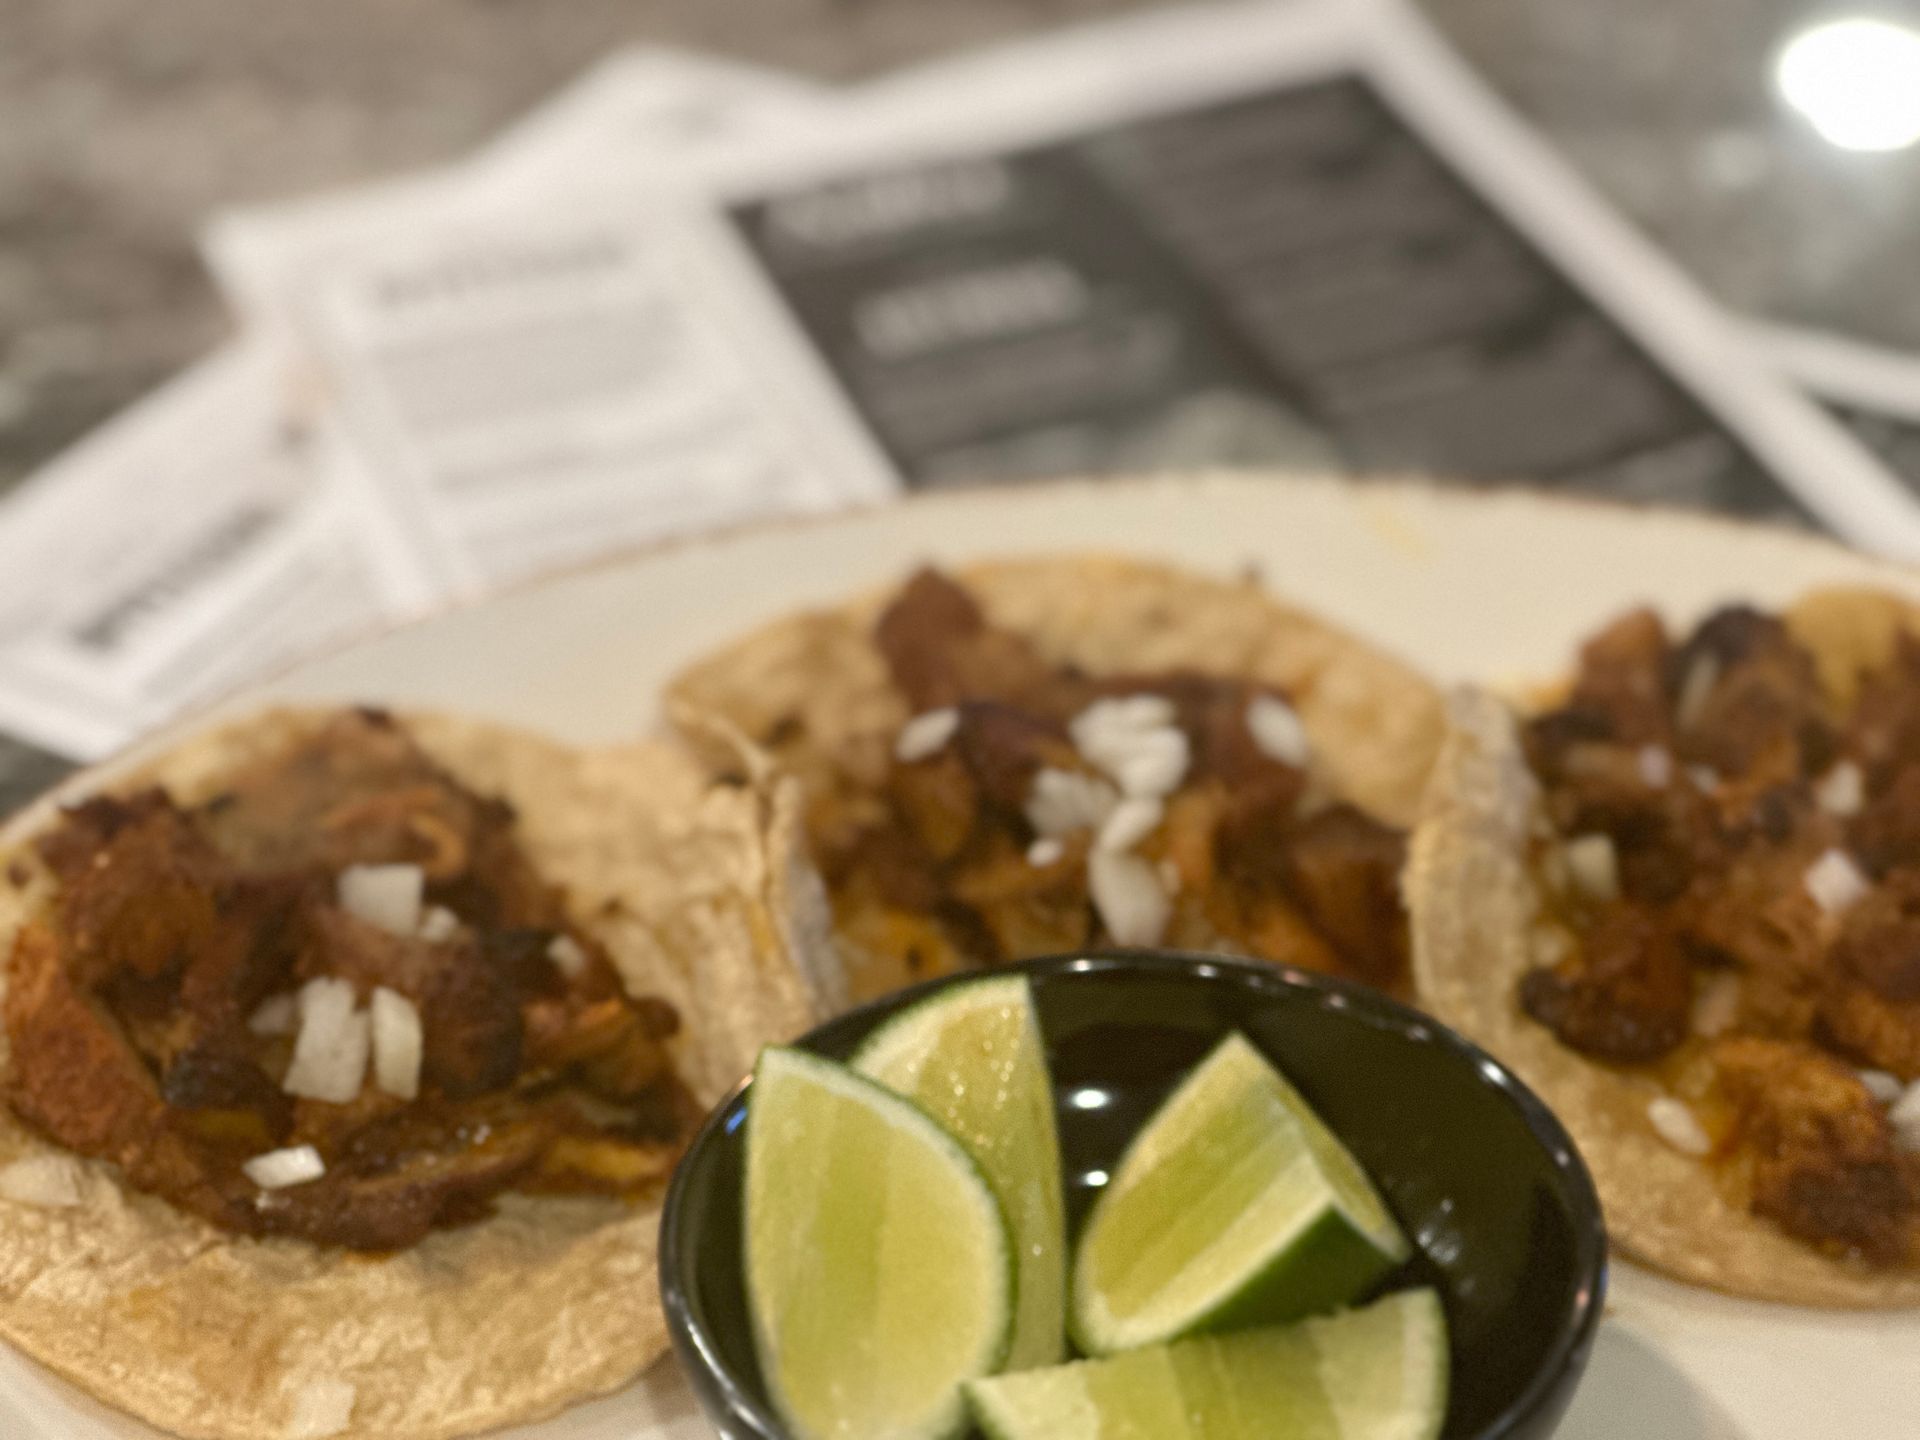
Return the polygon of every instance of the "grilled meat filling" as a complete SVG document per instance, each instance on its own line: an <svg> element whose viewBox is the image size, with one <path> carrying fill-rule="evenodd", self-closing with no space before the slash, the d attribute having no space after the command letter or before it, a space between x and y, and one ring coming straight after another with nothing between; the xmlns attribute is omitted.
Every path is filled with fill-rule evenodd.
<svg viewBox="0 0 1920 1440"><path fill-rule="evenodd" d="M907 582L877 622L874 639L901 697L915 715L951 712L950 731L931 747L895 754L879 795L817 797L808 825L835 903L840 932L855 943L855 991L870 995L930 975L1100 944L1142 943L1138 934L1120 932L1099 902L1089 865L1124 852L1123 885L1156 889L1167 915L1150 937L1167 944L1220 949L1347 975L1399 992L1407 983L1406 921L1397 889L1405 835L1313 790L1304 755L1285 757L1253 733L1249 706L1262 699L1291 716L1284 694L1248 681L1181 671L1095 676L1047 660L1025 636L992 623L968 590L938 571L924 570ZM1050 783L1122 803L1132 794L1076 740L1076 723L1101 701L1135 702L1149 697L1162 704L1159 743L1177 730L1182 758L1171 783L1151 789L1142 831L1123 845L1108 835L1103 859L1099 813L1080 825L1038 823L1035 800Z"/></svg>
<svg viewBox="0 0 1920 1440"><path fill-rule="evenodd" d="M48 914L22 928L13 950L3 1012L11 1049L4 1094L18 1116L67 1148L120 1165L130 1183L230 1231L294 1236L362 1251L410 1246L436 1227L474 1220L505 1190L629 1195L662 1181L694 1116L666 1049L678 1019L664 1002L628 997L603 949L568 918L563 895L539 876L516 841L511 808L472 792L434 763L393 719L366 710L337 716L307 741L236 771L217 797L189 809L158 789L91 800L69 811L38 847L58 889ZM361 1008L381 989L411 1004L420 1028L418 1095L405 1099L379 1088L370 1070L353 1099L338 1103L288 1093L295 1025L250 1024L269 1001L285 1007L306 982L346 981ZM418 867L426 905L447 913L420 934L395 934L344 907L337 892L340 872L363 864ZM243 1167L267 1151L310 1144L326 1170L308 1183L263 1190Z"/></svg>
<svg viewBox="0 0 1920 1440"><path fill-rule="evenodd" d="M1751 1208L1802 1239L1885 1266L1920 1262L1920 1161L1855 1068L1885 1072L1908 1086L1920 1078L1920 645L1906 639L1845 706L1823 689L1814 658L1776 618L1742 607L1718 612L1677 643L1651 611L1630 613L1589 642L1565 703L1529 722L1524 742L1557 835L1605 838L1612 876L1568 875L1569 848L1542 854L1554 926L1578 942L1522 979L1517 1002L1569 1046L1601 1062L1712 1077L1699 1099L1721 1117L1714 1153Z"/></svg>

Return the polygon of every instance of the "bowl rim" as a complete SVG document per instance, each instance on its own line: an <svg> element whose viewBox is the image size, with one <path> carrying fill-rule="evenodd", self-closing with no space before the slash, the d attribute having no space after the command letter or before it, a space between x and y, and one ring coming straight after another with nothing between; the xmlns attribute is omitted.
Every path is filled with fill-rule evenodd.
<svg viewBox="0 0 1920 1440"><path fill-rule="evenodd" d="M1267 995L1310 993L1339 999L1342 1009L1417 1043L1437 1044L1467 1062L1481 1084L1503 1096L1550 1158L1576 1222L1570 1301L1551 1346L1520 1393L1472 1440L1501 1440L1545 1407L1565 1369L1589 1349L1603 1312L1608 1285L1609 1243L1597 1188L1575 1141L1548 1107L1508 1066L1445 1024L1360 982L1289 966L1177 949L1092 949L937 977L877 998L825 1021L788 1044L811 1051L830 1032L871 1027L877 1014L895 1013L932 993L990 975L1061 976L1144 972L1233 985ZM663 1206L658 1252L658 1277L663 1308L682 1364L698 1365L736 1419L749 1422L764 1440L790 1440L790 1432L735 1376L721 1357L680 1278L688 1194L695 1159L741 1122L752 1076L748 1073L715 1104L675 1168Z"/></svg>

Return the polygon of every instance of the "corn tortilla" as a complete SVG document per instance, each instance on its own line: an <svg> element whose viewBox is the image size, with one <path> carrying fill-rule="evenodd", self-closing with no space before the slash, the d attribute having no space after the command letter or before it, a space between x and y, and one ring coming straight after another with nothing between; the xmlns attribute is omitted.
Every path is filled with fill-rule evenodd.
<svg viewBox="0 0 1920 1440"><path fill-rule="evenodd" d="M1512 711L1489 695L1469 691L1454 699L1449 730L1410 852L1405 888L1411 916L1415 991L1421 1006L1495 1054L1543 1097L1573 1135L1598 1184L1611 1239L1621 1252L1674 1278L1737 1295L1798 1305L1862 1309L1920 1306L1920 1271L1888 1271L1824 1253L1736 1204L1723 1192L1708 1166L1659 1140L1647 1120L1647 1104L1665 1092L1647 1077L1596 1063L1576 1053L1519 1008L1518 982L1535 963L1533 946L1544 895L1528 855L1542 824L1538 787L1526 763ZM1909 602L1875 591L1837 590L1812 593L1783 615L1789 629L1815 654L1824 687L1837 704L1850 702L1862 672L1887 660L1901 631L1920 632L1920 615Z"/></svg>
<svg viewBox="0 0 1920 1440"><path fill-rule="evenodd" d="M292 1239L235 1237L120 1184L113 1166L75 1158L82 1203L58 1210L0 1201L0 1336L95 1395L164 1429L208 1440L257 1440L289 1434L304 1392L345 1381L354 1391L347 1437L448 1437L539 1418L629 1382L667 1349L655 1278L658 1202L503 1195L493 1216L387 1257L354 1256ZM507 798L519 812L518 836L537 868L566 889L576 917L605 943L630 990L668 999L682 1015L678 1070L700 1102L713 1104L749 1071L760 1044L793 1037L823 1017L833 984L824 897L799 858L796 788L762 771L742 783L714 785L682 751L654 741L587 752L476 720L416 714L401 719L425 749L475 791ZM111 789L160 782L186 804L207 797L233 767L286 746L325 720L320 713L276 711L203 734L112 780ZM29 844L57 815L49 800L8 827L0 867L17 858L38 872L23 888L0 888L0 950L51 892ZM58 1151L0 1108L0 1163Z"/></svg>

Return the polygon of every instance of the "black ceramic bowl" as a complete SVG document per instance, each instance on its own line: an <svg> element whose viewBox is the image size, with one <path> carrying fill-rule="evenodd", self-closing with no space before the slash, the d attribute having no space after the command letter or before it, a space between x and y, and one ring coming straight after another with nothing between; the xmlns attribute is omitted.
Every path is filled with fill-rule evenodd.
<svg viewBox="0 0 1920 1440"><path fill-rule="evenodd" d="M1566 1133L1539 1100L1497 1062L1442 1026L1373 992L1302 972L1196 956L1130 954L1032 961L1018 968L1030 976L1051 1060L1071 1230L1077 1229L1108 1170L1171 1087L1225 1035L1238 1028L1277 1063L1373 1175L1417 1249L1409 1276L1442 1292L1451 1332L1453 1379L1445 1440L1527 1440L1548 1435L1567 1405L1586 1363L1605 1288L1605 1238L1593 1183ZM661 1288L676 1349L710 1418L729 1440L787 1440L757 1374L741 1276L744 1089L712 1114L679 1168L666 1201L661 1242ZM949 980L901 993L825 1024L799 1043L818 1054L845 1059L879 1023Z"/></svg>

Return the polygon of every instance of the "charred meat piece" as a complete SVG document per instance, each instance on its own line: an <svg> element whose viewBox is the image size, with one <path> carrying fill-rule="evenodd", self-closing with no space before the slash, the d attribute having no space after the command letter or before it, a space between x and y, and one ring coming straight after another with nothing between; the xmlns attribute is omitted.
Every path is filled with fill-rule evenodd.
<svg viewBox="0 0 1920 1440"><path fill-rule="evenodd" d="M1920 1001L1893 1001L1859 984L1831 987L1820 997L1812 1019L1798 1032L1815 1037L1823 1046L1866 1067L1886 1071L1906 1081L1920 1080Z"/></svg>
<svg viewBox="0 0 1920 1440"><path fill-rule="evenodd" d="M155 1133L165 1127L165 1107L153 1076L111 1016L75 985L54 931L32 923L21 930L11 958L4 1006L11 1053L6 1075L8 1101L22 1118L72 1150L131 1165Z"/></svg>
<svg viewBox="0 0 1920 1440"><path fill-rule="evenodd" d="M1614 844L1622 893L1629 899L1654 904L1670 902L1686 892L1697 870L1710 863L1716 853L1717 831L1711 802L1690 782L1650 785L1639 752L1617 745L1580 744L1562 751L1558 781L1549 793L1549 810L1557 828L1563 835L1606 834Z"/></svg>
<svg viewBox="0 0 1920 1440"><path fill-rule="evenodd" d="M1686 761L1707 765L1724 775L1746 775L1766 765L1784 780L1798 774L1804 765L1820 770L1837 752L1837 737L1830 722L1814 661L1776 618L1746 607L1729 607L1707 618L1674 656L1671 677L1677 712L1678 752Z"/></svg>
<svg viewBox="0 0 1920 1440"><path fill-rule="evenodd" d="M1753 848L1742 852L1703 883L1672 912L1668 923L1688 949L1713 964L1732 964L1752 975L1815 976L1821 971L1827 951L1828 920L1805 888L1805 873L1823 848L1817 844Z"/></svg>
<svg viewBox="0 0 1920 1440"><path fill-rule="evenodd" d="M1860 812L1847 822L1849 847L1873 875L1882 875L1901 866L1920 866L1920 763L1906 763L1891 771L1891 777L1878 792L1870 795ZM1888 775L1890 768L1884 764L1878 767L1883 777ZM1910 753L1920 758L1920 749Z"/></svg>
<svg viewBox="0 0 1920 1440"><path fill-rule="evenodd" d="M1401 900L1399 879L1405 856L1405 837L1344 804L1321 810L1295 827L1287 849L1288 888L1316 929L1328 938L1342 958L1345 969L1378 985L1390 988L1404 982L1408 967L1408 923Z"/></svg>
<svg viewBox="0 0 1920 1440"><path fill-rule="evenodd" d="M216 924L215 890L221 871L218 856L193 833L185 816L161 792L149 790L127 801L93 800L69 817L68 825L88 838L89 850L57 837L42 851L61 876L60 923L82 977L94 978L129 972L151 979L172 971L211 936Z"/></svg>
<svg viewBox="0 0 1920 1440"><path fill-rule="evenodd" d="M1890 1122L1861 1081L1845 1064L1806 1045L1743 1037L1719 1042L1713 1052L1721 1088L1737 1109L1743 1141L1756 1153L1752 1207L1800 1238L1858 1253L1872 1263L1895 1266L1912 1258L1920 1212L1920 1173L1894 1146Z"/></svg>
<svg viewBox="0 0 1920 1440"><path fill-rule="evenodd" d="M521 1068L523 1030L519 1001L510 975L488 962L480 944L469 936L438 944L391 934L332 906L316 906L307 920L307 945L299 961L302 978L333 976L350 981L363 997L382 985L404 996L417 1006L425 1038L422 1080L458 1099L507 1087Z"/></svg>
<svg viewBox="0 0 1920 1440"><path fill-rule="evenodd" d="M477 801L434 764L403 729L380 712L356 711L336 715L322 730L284 750L261 757L231 774L222 793L199 808L195 819L212 844L238 870L246 873L337 872L351 864L406 863L420 866L431 881L457 876L467 868Z"/></svg>
<svg viewBox="0 0 1920 1440"><path fill-rule="evenodd" d="M1666 629L1654 611L1642 609L1624 615L1584 645L1572 692L1564 710L1582 718L1583 726L1597 729L1604 720L1604 733L1588 737L1627 745L1666 744L1671 738L1668 682L1671 654Z"/></svg>
<svg viewBox="0 0 1920 1440"><path fill-rule="evenodd" d="M1881 997L1896 1002L1920 1001L1920 870L1904 870L1890 876L1846 912L1833 952L1838 969Z"/></svg>
<svg viewBox="0 0 1920 1440"><path fill-rule="evenodd" d="M1877 795L1890 787L1896 775L1920 757L1920 641L1905 633L1899 636L1891 663L1866 675L1847 727L1847 749L1860 760L1867 777L1869 794Z"/></svg>
<svg viewBox="0 0 1920 1440"><path fill-rule="evenodd" d="M1315 970L1350 974L1389 989L1404 980L1406 957L1405 918L1399 897L1398 871L1404 838L1345 806L1333 806L1302 822L1294 813L1295 784L1283 778L1269 786L1252 785L1225 799L1215 832L1211 867L1219 879L1207 911L1221 930L1260 957Z"/></svg>
<svg viewBox="0 0 1920 1440"><path fill-rule="evenodd" d="M425 1110L374 1123L353 1137L321 1180L270 1194L258 1211L262 1231L297 1235L324 1244L365 1251L397 1250L416 1243L437 1226L482 1219L492 1198L534 1170L546 1148L557 1138L557 1126L535 1110L484 1111L462 1118Z"/></svg>
<svg viewBox="0 0 1920 1440"><path fill-rule="evenodd" d="M992 700L1064 718L1092 694L1083 679L1058 672L1022 637L992 625L971 595L951 578L929 567L912 577L880 618L874 637L900 691L914 711L932 710L970 700Z"/></svg>
<svg viewBox="0 0 1920 1440"><path fill-rule="evenodd" d="M1524 1009L1572 1048L1603 1061L1626 1064L1646 1063L1667 1056L1688 1035L1693 989L1687 962L1671 934L1641 907L1618 906L1610 908L1586 931L1581 955L1567 967L1533 970L1523 980L1519 998Z"/></svg>
<svg viewBox="0 0 1920 1440"><path fill-rule="evenodd" d="M430 898L484 928L560 926L565 919L561 896L536 873L516 842L512 807L497 799L475 795L447 773L399 726L379 712L355 711L336 716L321 732L279 754L263 757L230 778L222 794L196 811L195 822L234 869L244 876L329 878L351 864L411 864L423 870Z"/></svg>

